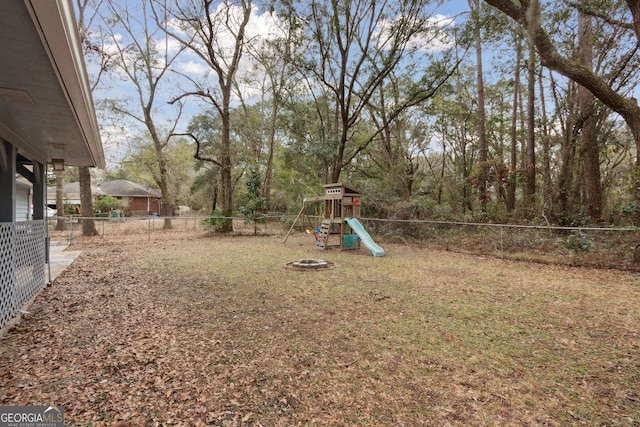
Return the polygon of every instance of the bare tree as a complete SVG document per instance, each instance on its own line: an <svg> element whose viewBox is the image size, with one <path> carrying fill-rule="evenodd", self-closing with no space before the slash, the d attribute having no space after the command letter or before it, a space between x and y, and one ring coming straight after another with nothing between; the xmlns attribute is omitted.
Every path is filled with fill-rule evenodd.
<svg viewBox="0 0 640 427"><path fill-rule="evenodd" d="M112 103L112 110L129 118L143 126L155 150L157 165L157 170L152 174L160 190L165 214L170 217L174 212L174 200L170 190L166 154L166 148L179 121L181 113L181 103L178 103L179 108L171 118L164 118L164 123L169 123L169 129L163 131L158 127L155 108L154 109L161 82L166 80L173 63L184 48L173 50L165 30L155 25L158 23L166 25L166 21L153 20L151 0L142 0L136 3L140 10L131 9L127 6L122 7L112 0L108 0L110 17L106 18L113 23L109 30L109 39L114 50L114 66L135 89L135 107L128 108L125 102ZM172 227L171 220L167 216L164 220L164 229Z"/></svg>
<svg viewBox="0 0 640 427"><path fill-rule="evenodd" d="M344 167L366 148L376 135L358 139L356 130L364 110L370 106L372 98L386 82L390 73L397 69L401 60L409 58L409 51L416 56L437 39L433 34L438 27L424 13L428 0L403 0L396 2L357 0L347 2L312 0L308 4L308 9L290 10L291 15L308 24L309 47L305 61L299 65L302 73L312 79L309 87L311 91L318 90L320 94L313 96L318 102L318 114L329 134L324 136L325 142L331 145L334 155L328 180L337 182ZM445 79L417 83L413 90L388 116L387 123L391 123L403 110L419 103L432 96L438 86L443 83ZM414 69L415 74L421 76L425 71ZM321 108L329 101L328 108Z"/></svg>
<svg viewBox="0 0 640 427"><path fill-rule="evenodd" d="M198 147L196 158L214 163L220 168L221 184L222 213L224 217L231 217L233 208L233 193L231 139L231 106L234 87L238 87L235 81L245 49L246 39L246 29L252 13L252 0L241 0L237 2L215 2L211 0L178 1L162 9L156 16L164 16L173 21L174 27L164 27L168 34L197 56L214 72L215 78L211 81L197 82L191 78L194 88L175 98L174 103L189 96L196 96L213 105L221 119L222 132L215 157L201 155L201 142L194 138ZM221 230L232 231L232 222L227 220Z"/></svg>

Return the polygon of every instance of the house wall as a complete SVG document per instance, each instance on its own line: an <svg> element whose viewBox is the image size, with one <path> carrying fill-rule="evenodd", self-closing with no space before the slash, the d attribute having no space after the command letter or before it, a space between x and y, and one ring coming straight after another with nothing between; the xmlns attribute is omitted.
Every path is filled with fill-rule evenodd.
<svg viewBox="0 0 640 427"><path fill-rule="evenodd" d="M31 219L30 199L31 187L30 185L20 182L16 182L16 221L27 221Z"/></svg>
<svg viewBox="0 0 640 427"><path fill-rule="evenodd" d="M133 215L146 215L150 213L152 214L165 215L164 209L161 209L160 203L155 199L151 199L144 197L129 197L129 209Z"/></svg>
<svg viewBox="0 0 640 427"><path fill-rule="evenodd" d="M1 150L7 154L4 162L0 161L0 328L12 319L24 305L40 291L45 284L46 238L46 224L43 218L44 198L45 169L43 164L32 159L33 172L26 168L22 162L18 168L18 155L16 147L0 138ZM16 181L17 172L32 184ZM31 198L37 203L34 208ZM35 220L31 220L32 213Z"/></svg>

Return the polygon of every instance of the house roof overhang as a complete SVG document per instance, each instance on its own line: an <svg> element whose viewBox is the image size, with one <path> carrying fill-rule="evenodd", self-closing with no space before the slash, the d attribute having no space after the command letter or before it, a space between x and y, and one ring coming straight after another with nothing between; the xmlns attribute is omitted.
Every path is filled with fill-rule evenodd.
<svg viewBox="0 0 640 427"><path fill-rule="evenodd" d="M19 153L33 160L47 163L54 159L64 159L65 165L105 167L105 161L78 29L71 0L12 0L0 2L0 38L3 46L0 50L0 137L10 142L17 147Z"/></svg>

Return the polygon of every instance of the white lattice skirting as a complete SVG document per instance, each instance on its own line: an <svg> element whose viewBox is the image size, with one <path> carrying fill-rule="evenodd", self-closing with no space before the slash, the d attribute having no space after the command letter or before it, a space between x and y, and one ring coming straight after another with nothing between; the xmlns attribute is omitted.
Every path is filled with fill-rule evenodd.
<svg viewBox="0 0 640 427"><path fill-rule="evenodd" d="M45 220L11 223L0 223L0 327L2 327L17 314L18 310L42 289L45 284Z"/></svg>

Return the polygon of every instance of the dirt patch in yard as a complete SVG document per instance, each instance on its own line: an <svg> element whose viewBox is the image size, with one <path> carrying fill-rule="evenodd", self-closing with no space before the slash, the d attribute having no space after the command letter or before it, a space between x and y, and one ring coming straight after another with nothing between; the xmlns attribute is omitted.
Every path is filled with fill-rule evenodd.
<svg viewBox="0 0 640 427"><path fill-rule="evenodd" d="M312 236L297 233L282 245L282 236L204 238L196 234L176 239L170 233L151 236L122 236L116 240L86 239L73 245L84 252L31 306L31 315L10 332L0 346L0 404L5 405L64 405L67 426L106 425L133 426L198 425L363 425L638 425L640 421L640 278L630 273L513 262L388 244L381 259L365 251L316 251ZM335 269L314 272L288 270L283 266L291 260L321 258L335 264Z"/></svg>

